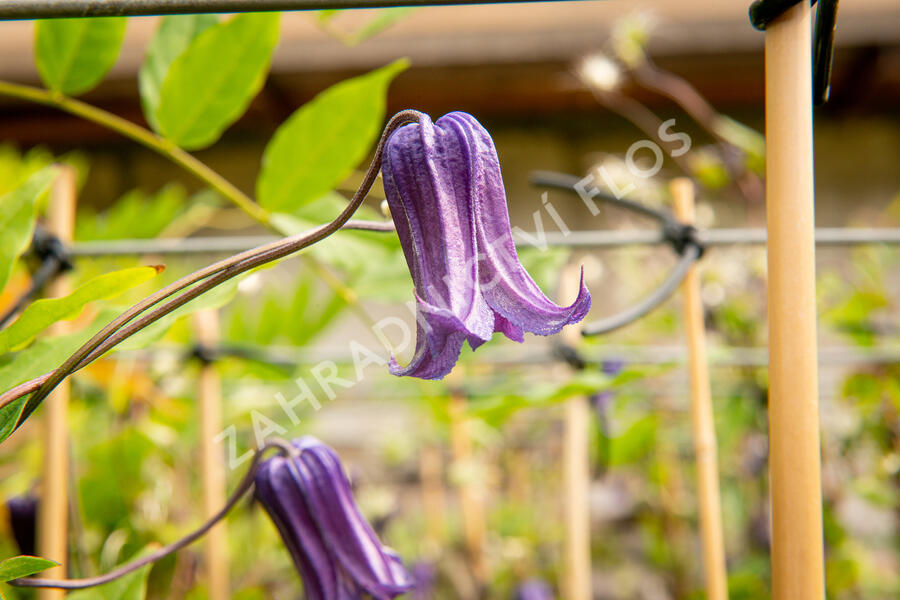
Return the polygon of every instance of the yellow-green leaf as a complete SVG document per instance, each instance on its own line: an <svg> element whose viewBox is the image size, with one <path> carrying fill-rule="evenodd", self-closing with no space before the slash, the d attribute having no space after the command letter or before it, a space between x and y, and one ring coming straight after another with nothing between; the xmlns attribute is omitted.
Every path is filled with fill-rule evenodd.
<svg viewBox="0 0 900 600"><path fill-rule="evenodd" d="M101 312L88 327L76 332L55 337L42 339L14 355L12 360L0 367L0 391L6 391L24 382L48 372L57 367L86 341L119 314L117 310L109 309ZM8 438L34 410L38 406L27 404L27 394L0 409L0 443Z"/></svg>
<svg viewBox="0 0 900 600"><path fill-rule="evenodd" d="M112 298L152 278L161 271L163 267L149 266L141 266L103 274L91 279L67 296L37 300L28 306L14 323L0 333L0 354L23 347L37 335L55 322L75 318L87 304L94 301Z"/></svg>
<svg viewBox="0 0 900 600"><path fill-rule="evenodd" d="M15 579L29 576L40 572L52 567L59 565L59 563L51 560L39 557L27 555L20 555L3 560L0 564L0 581L6 582Z"/></svg>
<svg viewBox="0 0 900 600"><path fill-rule="evenodd" d="M38 71L44 84L52 90L70 95L75 95L88 91L97 85L116 62L127 25L127 19L118 17L102 18L81 18L44 20L37 22L35 34L35 57Z"/></svg>
<svg viewBox="0 0 900 600"><path fill-rule="evenodd" d="M343 81L328 89L300 108L278 129L263 154L261 173L257 182L257 197L261 205L272 211L293 212L327 193L348 176L369 151L380 131L384 118L387 87L397 74L407 68L409 61L402 59L362 76Z"/></svg>
<svg viewBox="0 0 900 600"><path fill-rule="evenodd" d="M47 167L30 176L21 186L0 197L0 247L0 291L5 286L15 261L30 244L35 222L35 202L49 186L55 174L53 167Z"/></svg>
<svg viewBox="0 0 900 600"><path fill-rule="evenodd" d="M224 130L242 115L263 84L279 32L279 15L275 13L247 13L209 28L196 37L190 44L171 64L162 86L155 116L159 130L164 136L183 148L196 149L210 145L218 139Z"/></svg>

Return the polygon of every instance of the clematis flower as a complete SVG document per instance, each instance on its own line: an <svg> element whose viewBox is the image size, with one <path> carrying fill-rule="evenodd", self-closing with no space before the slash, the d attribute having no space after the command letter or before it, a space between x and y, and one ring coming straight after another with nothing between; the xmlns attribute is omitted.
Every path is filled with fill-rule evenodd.
<svg viewBox="0 0 900 600"><path fill-rule="evenodd" d="M613 398L613 392L609 389L593 393L589 398L590 405L592 406L601 422L605 422L606 418L606 412L610 402ZM625 365L624 361L616 360L606 360L602 366L602 372L611 377L617 376L623 370Z"/></svg>
<svg viewBox="0 0 900 600"><path fill-rule="evenodd" d="M498 158L491 136L473 116L462 112L452 112L433 122L426 116L393 132L386 145L382 169L386 197L415 286L417 333L415 353L410 363L403 368L392 358L391 373L438 380L451 371L466 340L474 350L498 332L520 343L526 331L542 336L559 332L565 325L581 321L590 309L590 296L582 280L578 296L571 306L560 307L545 296L522 266L515 250Z"/></svg>
<svg viewBox="0 0 900 600"><path fill-rule="evenodd" d="M35 546L37 515L39 501L35 495L26 494L21 496L12 497L7 500L6 505L10 527L17 545L21 554L30 555L35 554Z"/></svg>
<svg viewBox="0 0 900 600"><path fill-rule="evenodd" d="M255 475L256 495L279 531L283 541L290 552L302 579L307 600L354 600L371 597L377 600L389 600L412 589L412 581L396 553L381 544L372 529L362 516L352 496L349 483L338 457L334 451L313 437L306 436L291 442L297 453L289 456L276 456L261 463Z"/></svg>
<svg viewBox="0 0 900 600"><path fill-rule="evenodd" d="M549 584L541 579L534 578L523 582L518 588L514 596L514 600L554 600L554 595Z"/></svg>
<svg viewBox="0 0 900 600"><path fill-rule="evenodd" d="M434 594L435 582L437 577L437 573L435 567L432 563L422 561L413 565L412 570L413 589L411 590L410 600L432 600Z"/></svg>

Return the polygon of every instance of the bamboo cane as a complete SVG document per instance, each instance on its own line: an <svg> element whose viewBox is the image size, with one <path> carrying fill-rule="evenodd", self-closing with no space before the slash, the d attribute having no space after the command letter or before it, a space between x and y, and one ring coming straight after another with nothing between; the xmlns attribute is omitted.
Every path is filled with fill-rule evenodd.
<svg viewBox="0 0 900 600"><path fill-rule="evenodd" d="M208 518L217 513L226 500L226 480L224 451L214 439L222 430L221 381L213 363L206 362L201 368L199 383L200 441L204 517ZM223 519L207 533L204 548L205 566L210 598L229 598L229 567L226 526ZM219 324L218 313L214 310L203 310L196 313L194 319L197 342L207 348L215 347L219 339Z"/></svg>
<svg viewBox="0 0 900 600"><path fill-rule="evenodd" d="M772 580L774 600L823 600L824 581L816 331L811 56L811 10L808 2L800 2L767 26L765 37L767 172L768 281L767 307L769 322L769 408L770 476L772 500Z"/></svg>
<svg viewBox="0 0 900 600"><path fill-rule="evenodd" d="M61 565L45 572L46 577L65 578L68 553L68 494L69 440L67 427L70 392L70 383L67 379L59 385L47 399L43 421L44 451L41 496L38 519L38 552L41 556L58 561ZM77 175L72 167L60 166L51 190L47 218L47 229L65 244L70 244L73 238L77 197ZM71 292L71 283L67 276L58 276L48 285L48 297L65 296ZM65 596L62 590L42 589L37 592L38 600L59 600ZM69 331L68 321L60 321L52 326L51 331L54 335L61 335Z"/></svg>
<svg viewBox="0 0 900 600"><path fill-rule="evenodd" d="M484 584L487 578L487 566L484 552L486 533L484 495L477 485L466 477L459 483L459 496L466 546L474 577L479 585ZM455 467L467 469L472 463L473 458L471 437L466 413L467 399L458 389L458 385L462 380L462 368L458 365L449 378L455 389L451 393L449 409L450 415L450 423L451 445Z"/></svg>
<svg viewBox="0 0 900 600"><path fill-rule="evenodd" d="M707 600L728 600L725 554L722 526L718 473L717 446L706 351L705 328L698 267L694 265L688 272L682 285L684 297L684 320L688 341L690 382L691 415L695 456L697 471L697 490L704 573ZM693 185L690 179L680 178L671 181L670 188L676 217L683 223L692 224L695 218Z"/></svg>
<svg viewBox="0 0 900 600"><path fill-rule="evenodd" d="M437 446L426 444L421 448L419 458L419 469L426 534L427 552L434 555L439 555L444 544L446 515L445 502L445 493L443 479L443 460L440 450Z"/></svg>
<svg viewBox="0 0 900 600"><path fill-rule="evenodd" d="M590 410L585 397L573 397L564 404L563 466L565 545L564 558L565 574L563 584L564 597L568 600L590 600L592 594L589 497L590 472L588 427L590 420ZM559 294L561 303L566 304L577 295L580 278L579 268L573 264L563 269ZM568 326L561 334L564 341L575 348L580 340L578 327Z"/></svg>

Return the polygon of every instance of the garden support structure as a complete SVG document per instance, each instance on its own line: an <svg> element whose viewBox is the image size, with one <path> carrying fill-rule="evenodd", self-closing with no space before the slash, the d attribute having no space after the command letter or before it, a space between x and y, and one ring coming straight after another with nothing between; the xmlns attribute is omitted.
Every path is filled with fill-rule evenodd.
<svg viewBox="0 0 900 600"><path fill-rule="evenodd" d="M591 418L588 402L585 397L577 396L566 401L564 406L563 455L563 499L565 544L564 551L564 572L562 587L563 596L569 600L590 600L592 596L591 570L591 530L589 493L590 481L589 426ZM580 269L573 263L562 270L560 282L559 303L565 306L579 293L576 285L580 278ZM564 342L571 348L577 348L581 337L577 327L571 326L560 332Z"/></svg>
<svg viewBox="0 0 900 600"><path fill-rule="evenodd" d="M212 350L219 344L219 316L217 310L207 309L196 312L194 319L197 345L194 351L200 362L199 388L198 393L199 405L201 473L203 496L203 518L211 518L225 503L227 496L224 446L219 442L217 437L222 430L222 397L221 382L214 362ZM205 569L210 598L230 598L227 526L224 520L216 524L207 534L204 547Z"/></svg>
<svg viewBox="0 0 900 600"><path fill-rule="evenodd" d="M773 594L774 600L821 600L824 596L824 581L818 411L815 298L815 235L813 218L812 139L811 13L809 3L801 2L770 23L766 33L766 104L769 283L768 295L770 378L769 420L773 523L772 552ZM21 19L88 16L168 14L273 10L304 10L432 4L467 4L462 0L137 0L0 0L0 19ZM66 485L65 464L52 461L49 452L45 467L42 515L54 513L53 505L59 502L59 495L54 496L52 485ZM46 438L54 448L66 449L65 432L49 428ZM50 401L44 425L53 428L53 405L66 403ZM65 531L65 525L49 527L41 516L43 531ZM65 395L65 382L54 392L53 400ZM649 233L651 243L661 243L656 232ZM63 213L52 210L55 219ZM49 477L51 467L58 474ZM41 553L54 557L42 547Z"/></svg>
<svg viewBox="0 0 900 600"><path fill-rule="evenodd" d="M688 346L688 367L690 379L690 409L696 468L699 519L706 593L707 600L728 600L726 567L720 496L716 436L706 349L705 325L698 264L694 263L688 271L682 284L684 325L686 330ZM675 216L685 225L692 225L695 217L693 182L686 178L678 178L669 183Z"/></svg>
<svg viewBox="0 0 900 600"><path fill-rule="evenodd" d="M465 376L463 367L458 364L447 379L451 387L449 411L451 447L453 458L453 469L457 478L456 482L466 550L472 566L472 574L479 594L488 581L488 568L485 550L487 531L485 509L487 493L484 480L473 480L484 476L473 450L470 427L471 423L468 412L468 399L463 387Z"/></svg>
<svg viewBox="0 0 900 600"><path fill-rule="evenodd" d="M38 551L40 555L59 562L60 566L47 571L47 577L65 577L68 551L69 477L69 460L68 411L71 381L63 381L48 398L43 417L43 469L41 482L42 490L38 514ZM75 170L68 166L60 166L51 188L48 212L47 229L65 244L71 244L74 232L77 197L77 176ZM51 281L48 287L48 296L52 298L65 296L72 292L70 280L63 274ZM43 589L37 593L38 600L61 600L64 596L63 590ZM53 326L53 334L60 335L66 333L70 326L68 321L60 321Z"/></svg>
<svg viewBox="0 0 900 600"><path fill-rule="evenodd" d="M511 3L546 1L542 0L325 0L0 0L0 20L119 16L142 16L176 14L220 13L311 10L446 5Z"/></svg>
<svg viewBox="0 0 900 600"><path fill-rule="evenodd" d="M768 277L767 310L769 322L769 457L772 504L772 535L771 552L773 600L824 600L824 578L816 330L814 196L813 181L811 11L809 2L800 2L768 24L765 35L766 193L768 240Z"/></svg>

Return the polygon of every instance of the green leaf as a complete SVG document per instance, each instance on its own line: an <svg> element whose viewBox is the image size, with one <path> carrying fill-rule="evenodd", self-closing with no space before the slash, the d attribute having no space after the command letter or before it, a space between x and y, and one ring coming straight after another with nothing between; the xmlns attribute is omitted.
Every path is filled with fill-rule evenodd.
<svg viewBox="0 0 900 600"><path fill-rule="evenodd" d="M77 316L86 305L93 301L111 298L154 277L161 271L162 267L142 266L102 274L89 280L69 295L59 298L50 298L38 300L29 305L14 323L0 333L0 354L21 347L29 342L39 333L57 321L71 319Z"/></svg>
<svg viewBox="0 0 900 600"><path fill-rule="evenodd" d="M143 111L148 121L155 130L159 130L156 118L162 85L174 60L184 52L192 41L201 33L219 22L218 16L209 14L200 14L196 15L172 15L163 18L148 47L138 78Z"/></svg>
<svg viewBox="0 0 900 600"><path fill-rule="evenodd" d="M210 145L218 139L224 130L242 115L263 84L279 32L279 15L275 13L250 13L237 16L229 21L210 27L197 36L190 44L171 64L162 85L155 117L161 134L180 146L189 149L197 149Z"/></svg>
<svg viewBox="0 0 900 600"><path fill-rule="evenodd" d="M158 237L178 218L189 210L200 206L189 198L183 187L177 184L168 184L151 196L137 189L127 192L105 211L99 213L90 206L80 207L77 216L75 237L78 241L129 239L148 239Z"/></svg>
<svg viewBox="0 0 900 600"><path fill-rule="evenodd" d="M278 129L263 154L261 174L257 182L257 196L261 206L274 211L292 212L324 195L350 174L355 166L363 159L377 137L384 119L386 89L395 76L408 66L408 60L402 59L362 76L344 81L326 90L300 108Z"/></svg>
<svg viewBox="0 0 900 600"><path fill-rule="evenodd" d="M112 67L117 59L128 21L119 17L103 18L83 18L42 20L37 22L35 36L35 54L38 71L43 82L50 89L64 94L75 95L88 91L97 85Z"/></svg>
<svg viewBox="0 0 900 600"><path fill-rule="evenodd" d="M41 340L15 355L12 360L0 368L0 390L4 391L53 369L59 365L94 334L118 315L118 311L111 308L100 313L90 326L78 332ZM4 441L31 413L35 407L28 407L24 396L0 409L0 442Z"/></svg>
<svg viewBox="0 0 900 600"><path fill-rule="evenodd" d="M26 555L21 555L3 560L0 564L0 581L6 582L15 579L30 576L55 566L59 566L59 563L51 560L39 557Z"/></svg>
<svg viewBox="0 0 900 600"><path fill-rule="evenodd" d="M348 36L348 41L352 44L358 44L370 38L387 29L399 21L403 19L415 9L415 7L392 7L379 10L373 18L363 26Z"/></svg>
<svg viewBox="0 0 900 600"><path fill-rule="evenodd" d="M48 167L33 174L18 188L0 197L0 266L0 291L5 286L15 261L30 244L35 222L35 202L49 186L55 174L55 169Z"/></svg>

